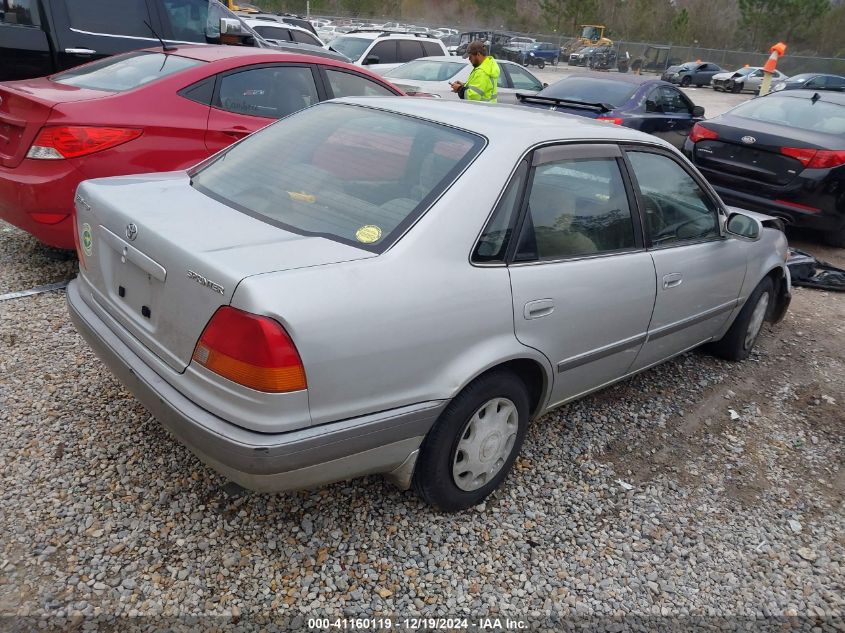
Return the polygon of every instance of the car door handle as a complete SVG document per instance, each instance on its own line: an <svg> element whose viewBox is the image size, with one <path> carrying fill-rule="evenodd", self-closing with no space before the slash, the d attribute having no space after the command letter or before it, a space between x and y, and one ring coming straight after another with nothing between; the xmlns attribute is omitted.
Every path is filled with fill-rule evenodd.
<svg viewBox="0 0 845 633"><path fill-rule="evenodd" d="M549 315L554 311L554 301L551 299L541 299L527 302L524 307L524 318L528 320L539 318Z"/></svg>
<svg viewBox="0 0 845 633"><path fill-rule="evenodd" d="M244 137L250 133L249 129L243 126L233 126L235 127L223 130L224 135L225 134L236 138L240 138Z"/></svg>
<svg viewBox="0 0 845 633"><path fill-rule="evenodd" d="M91 49L85 48L67 48L63 51L67 54L80 55L92 55L96 54L96 51Z"/></svg>
<svg viewBox="0 0 845 633"><path fill-rule="evenodd" d="M663 289L669 289L678 286L682 284L683 278L682 273L671 273L663 276Z"/></svg>

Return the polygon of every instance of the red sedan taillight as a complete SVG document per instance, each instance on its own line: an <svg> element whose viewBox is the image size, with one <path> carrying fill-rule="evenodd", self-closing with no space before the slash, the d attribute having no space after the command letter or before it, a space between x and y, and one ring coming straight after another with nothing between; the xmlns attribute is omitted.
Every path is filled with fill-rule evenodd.
<svg viewBox="0 0 845 633"><path fill-rule="evenodd" d="M79 157L114 147L132 140L141 136L143 130L132 128L98 127L80 126L54 126L42 128L27 153L27 158L53 160L73 158Z"/></svg>
<svg viewBox="0 0 845 633"><path fill-rule="evenodd" d="M618 117L597 117L596 120L598 121L602 121L610 123L621 126L623 123L623 119Z"/></svg>
<svg viewBox="0 0 845 633"><path fill-rule="evenodd" d="M699 123L696 123L691 131L688 139L694 143L700 140L713 140L718 139L718 133L710 129L705 127Z"/></svg>
<svg viewBox="0 0 845 633"><path fill-rule="evenodd" d="M251 314L226 305L217 310L205 328L194 350L193 360L211 371L239 384L259 391L279 393L303 390L307 388L305 371L296 347L282 326L272 318Z"/></svg>
<svg viewBox="0 0 845 633"><path fill-rule="evenodd" d="M807 168L823 169L836 167L845 164L845 150L818 150L810 148L793 148L785 147L781 149L781 153L787 156L797 159Z"/></svg>

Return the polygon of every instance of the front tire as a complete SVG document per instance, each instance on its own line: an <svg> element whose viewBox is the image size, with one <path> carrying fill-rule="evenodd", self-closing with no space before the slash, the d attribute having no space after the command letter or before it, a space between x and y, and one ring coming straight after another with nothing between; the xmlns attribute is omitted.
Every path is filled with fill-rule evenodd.
<svg viewBox="0 0 845 633"><path fill-rule="evenodd" d="M450 402L422 443L413 479L414 489L424 501L443 511L450 512L463 510L476 505L496 489L507 476L524 440L529 418L529 401L527 389L522 381L510 371L502 369L481 376L468 385Z"/></svg>
<svg viewBox="0 0 845 633"><path fill-rule="evenodd" d="M764 322L774 302L774 287L771 277L766 276L758 285L751 294L740 312L726 334L720 341L710 344L710 351L715 355L728 360L736 361L745 360L750 354L762 328Z"/></svg>
<svg viewBox="0 0 845 633"><path fill-rule="evenodd" d="M545 65L545 61L541 59L537 61L537 66L540 70L544 69Z"/></svg>
<svg viewBox="0 0 845 633"><path fill-rule="evenodd" d="M692 82L690 77L686 77L682 78L680 83L681 87L688 87L690 86Z"/></svg>

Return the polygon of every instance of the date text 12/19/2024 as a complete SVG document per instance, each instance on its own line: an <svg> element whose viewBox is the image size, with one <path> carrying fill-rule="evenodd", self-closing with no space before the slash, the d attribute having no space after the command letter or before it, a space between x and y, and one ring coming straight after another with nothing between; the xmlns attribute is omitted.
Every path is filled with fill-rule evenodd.
<svg viewBox="0 0 845 633"><path fill-rule="evenodd" d="M446 630L497 631L508 630L524 630L528 628L527 622L518 619L504 618L436 618L408 617L388 618L310 618L307 623L310 630L326 630L369 631L394 629L415 631Z"/></svg>

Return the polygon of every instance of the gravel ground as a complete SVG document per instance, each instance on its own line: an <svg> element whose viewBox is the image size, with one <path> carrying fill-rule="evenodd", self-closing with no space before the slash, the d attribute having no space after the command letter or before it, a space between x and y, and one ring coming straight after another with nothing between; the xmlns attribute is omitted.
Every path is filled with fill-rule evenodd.
<svg viewBox="0 0 845 633"><path fill-rule="evenodd" d="M94 627L96 617L155 616L98 623L119 631L139 622L176 626L175 616L219 616L215 623L283 621L302 628L312 616L441 616L530 618L533 623L572 622L573 618L639 616L649 629L692 615L733 627L739 618L798 616L792 623L828 630L843 626L845 570L843 435L845 295L797 289L788 319L764 332L757 352L746 363L730 364L695 352L545 416L532 427L514 473L486 503L458 516L439 514L375 477L308 492L274 495L239 493L174 441L95 358L67 320L63 291L0 302L0 615L18 616L18 626ZM76 263L46 261L33 239L0 223L0 293L71 276ZM180 621L188 628L210 621Z"/></svg>

